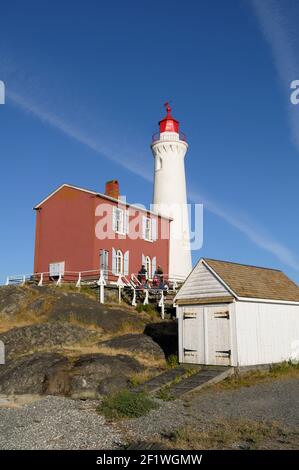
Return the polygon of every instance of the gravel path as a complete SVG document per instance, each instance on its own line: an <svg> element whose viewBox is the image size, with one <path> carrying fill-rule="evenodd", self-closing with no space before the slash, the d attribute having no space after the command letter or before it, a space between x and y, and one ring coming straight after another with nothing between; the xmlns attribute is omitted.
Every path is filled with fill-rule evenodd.
<svg viewBox="0 0 299 470"><path fill-rule="evenodd" d="M233 419L241 419L261 422L276 423L291 430L299 430L299 378L285 378L262 382L254 386L231 390L207 389L187 399L167 402L158 400L161 406L144 417L113 424L105 424L105 420L94 411L98 402L92 401L77 401L66 398L51 396L40 398L34 397L34 401L28 404L24 398L15 403L12 409L5 398L0 398L0 449L116 449L131 441L152 441L186 424L202 429L216 425L218 420ZM278 444L273 442L274 449Z"/></svg>
<svg viewBox="0 0 299 470"><path fill-rule="evenodd" d="M187 424L200 428L210 427L216 422L222 419L240 419L279 423L283 426L293 429L299 429L299 379L283 379L266 381L250 387L244 387L233 390L218 390L213 388L204 390L188 399L169 402L164 402L159 409L151 412L148 416L128 421L123 424L125 432L129 434L129 438L141 440L153 439Z"/></svg>
<svg viewBox="0 0 299 470"><path fill-rule="evenodd" d="M276 421L286 426L299 429L299 378L283 378L281 379L271 380L249 387L243 387L235 390L219 391L213 394L209 394L208 390L201 395L199 395L193 400L191 412L199 418L206 419L211 419L218 417L238 419L242 418L263 421Z"/></svg>
<svg viewBox="0 0 299 470"><path fill-rule="evenodd" d="M110 426L104 424L104 418L95 413L96 402L90 401L82 402L61 397L47 396L20 407L8 408L4 398L0 402L0 449L109 449L118 448L121 443L121 435Z"/></svg>

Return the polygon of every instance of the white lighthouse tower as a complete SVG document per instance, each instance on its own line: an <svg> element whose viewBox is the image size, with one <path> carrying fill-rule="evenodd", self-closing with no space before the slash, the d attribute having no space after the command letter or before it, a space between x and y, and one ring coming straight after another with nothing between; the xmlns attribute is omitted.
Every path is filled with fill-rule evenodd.
<svg viewBox="0 0 299 470"><path fill-rule="evenodd" d="M156 213L173 218L170 227L169 276L178 279L185 279L190 272L192 268L189 233L189 225L186 188L185 169L184 160L188 147L185 136L179 132L179 122L171 116L171 109L168 103L165 103L167 114L159 123L160 132L154 135L151 147L155 161L154 184L153 209Z"/></svg>

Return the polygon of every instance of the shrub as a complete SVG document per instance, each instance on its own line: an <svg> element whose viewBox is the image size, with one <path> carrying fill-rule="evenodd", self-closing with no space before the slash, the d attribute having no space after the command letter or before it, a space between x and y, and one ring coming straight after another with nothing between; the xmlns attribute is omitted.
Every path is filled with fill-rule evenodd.
<svg viewBox="0 0 299 470"><path fill-rule="evenodd" d="M179 364L178 357L174 354L173 354L167 357L167 364L169 368L173 368L178 366Z"/></svg>
<svg viewBox="0 0 299 470"><path fill-rule="evenodd" d="M156 397L164 401L171 401L175 399L175 397L171 394L169 386L164 386L156 393Z"/></svg>
<svg viewBox="0 0 299 470"><path fill-rule="evenodd" d="M145 415L150 411L158 406L145 392L134 393L128 390L123 390L105 398L104 399L97 409L97 411L104 415L108 419L135 418Z"/></svg>
<svg viewBox="0 0 299 470"><path fill-rule="evenodd" d="M136 308L137 312L141 313L142 312L148 313L149 315L153 316L158 315L158 310L157 310L155 305L150 303L145 305L141 304L138 304Z"/></svg>

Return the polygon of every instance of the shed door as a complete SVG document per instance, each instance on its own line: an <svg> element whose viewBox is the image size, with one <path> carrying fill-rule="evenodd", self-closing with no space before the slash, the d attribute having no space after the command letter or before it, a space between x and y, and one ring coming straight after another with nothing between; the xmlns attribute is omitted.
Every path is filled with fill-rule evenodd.
<svg viewBox="0 0 299 470"><path fill-rule="evenodd" d="M230 323L229 306L210 307L207 307L208 323L208 363L218 365L230 365L231 353Z"/></svg>
<svg viewBox="0 0 299 470"><path fill-rule="evenodd" d="M183 363L195 363L200 364L204 363L204 340L203 317L203 308L199 307L185 307L183 315L183 336L182 340L183 346Z"/></svg>

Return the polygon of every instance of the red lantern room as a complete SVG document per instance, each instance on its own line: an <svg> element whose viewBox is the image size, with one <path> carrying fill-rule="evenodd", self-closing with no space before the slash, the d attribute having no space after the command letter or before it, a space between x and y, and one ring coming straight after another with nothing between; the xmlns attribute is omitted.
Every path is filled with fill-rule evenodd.
<svg viewBox="0 0 299 470"><path fill-rule="evenodd" d="M167 101L164 105L166 109L167 113L167 114L159 123L160 129L160 133L167 132L174 132L179 133L179 121L178 121L171 116L171 108L168 102Z"/></svg>

